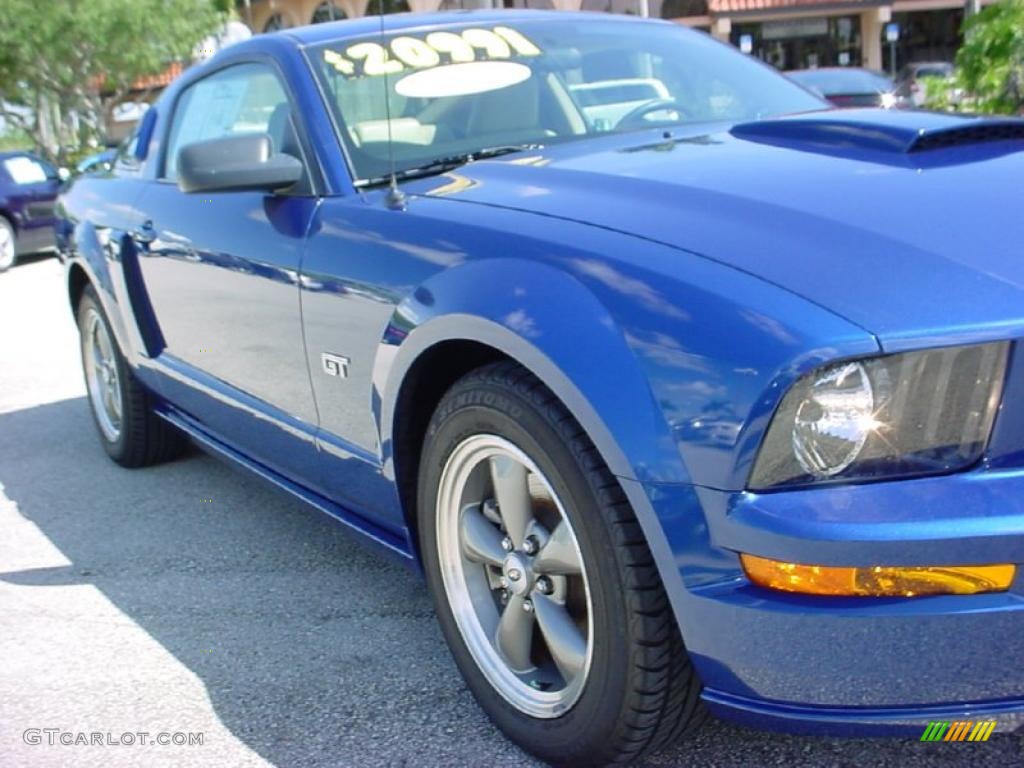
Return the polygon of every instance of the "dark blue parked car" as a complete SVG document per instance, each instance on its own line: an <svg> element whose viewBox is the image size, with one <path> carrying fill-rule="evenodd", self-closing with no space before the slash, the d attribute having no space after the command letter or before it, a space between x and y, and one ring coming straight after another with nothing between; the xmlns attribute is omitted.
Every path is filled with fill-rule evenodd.
<svg viewBox="0 0 1024 768"><path fill-rule="evenodd" d="M27 152L0 152L0 272L12 267L19 255L54 248L54 205L61 182L58 173L50 164Z"/></svg>
<svg viewBox="0 0 1024 768"><path fill-rule="evenodd" d="M515 742L553 764L590 765L629 761L697 727L708 710L752 724L815 732L921 734L931 720L997 720L999 731L1016 728L1024 710L1024 312L1023 122L921 113L830 109L815 96L733 49L673 24L596 15L513 12L398 16L290 30L235 45L180 79L147 114L110 175L80 178L66 195L69 300L78 318L92 410L104 449L122 466L141 466L176 455L185 435L344 522L370 542L423 569L455 661L483 708Z"/></svg>

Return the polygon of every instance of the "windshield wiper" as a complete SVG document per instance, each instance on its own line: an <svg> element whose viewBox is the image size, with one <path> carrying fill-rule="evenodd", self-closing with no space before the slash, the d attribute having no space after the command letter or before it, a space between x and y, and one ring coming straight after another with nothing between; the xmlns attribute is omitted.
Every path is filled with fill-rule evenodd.
<svg viewBox="0 0 1024 768"><path fill-rule="evenodd" d="M437 159L424 166L414 170L418 170L436 165L448 165L456 167L478 160L487 159L522 151L542 149L544 145L536 144L521 144L517 145L506 145L483 148L465 153L453 155Z"/></svg>
<svg viewBox="0 0 1024 768"><path fill-rule="evenodd" d="M483 148L464 153L451 155L433 159L423 165L395 171L394 176L399 181L409 180L444 173L466 165L478 160L488 159L523 151L543 149L543 144L520 144L518 145L506 145ZM391 174L363 180L358 186L375 186L389 183L391 179Z"/></svg>

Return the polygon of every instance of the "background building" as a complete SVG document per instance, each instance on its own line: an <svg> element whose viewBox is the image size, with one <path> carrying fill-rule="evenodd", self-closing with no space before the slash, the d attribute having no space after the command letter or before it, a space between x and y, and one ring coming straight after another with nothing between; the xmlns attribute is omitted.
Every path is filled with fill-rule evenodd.
<svg viewBox="0 0 1024 768"><path fill-rule="evenodd" d="M598 11L664 18L704 30L784 70L828 66L860 66L890 70L918 61L951 61L959 45L959 32L964 12L964 0L344 0L241 0L238 5L241 17L255 33L377 13L381 3L385 12L504 7ZM885 27L892 22L899 26L899 39L894 45L885 41ZM984 5L996 0L980 0Z"/></svg>

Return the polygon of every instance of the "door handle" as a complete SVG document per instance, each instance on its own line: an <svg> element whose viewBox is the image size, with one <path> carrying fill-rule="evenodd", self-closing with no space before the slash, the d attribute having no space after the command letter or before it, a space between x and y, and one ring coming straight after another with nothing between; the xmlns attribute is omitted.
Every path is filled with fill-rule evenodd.
<svg viewBox="0 0 1024 768"><path fill-rule="evenodd" d="M147 220L132 231L132 236L135 241L142 244L148 244L154 241L157 237L157 233L152 221Z"/></svg>

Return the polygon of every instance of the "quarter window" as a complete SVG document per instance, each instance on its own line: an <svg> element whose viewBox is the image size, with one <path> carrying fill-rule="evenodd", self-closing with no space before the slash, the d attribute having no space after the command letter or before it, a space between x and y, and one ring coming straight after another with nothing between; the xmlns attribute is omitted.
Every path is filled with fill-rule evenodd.
<svg viewBox="0 0 1024 768"><path fill-rule="evenodd" d="M136 170L139 166L139 162L136 153L141 125L143 125L141 119L132 134L118 146L114 160L114 164L120 169L127 170Z"/></svg>

